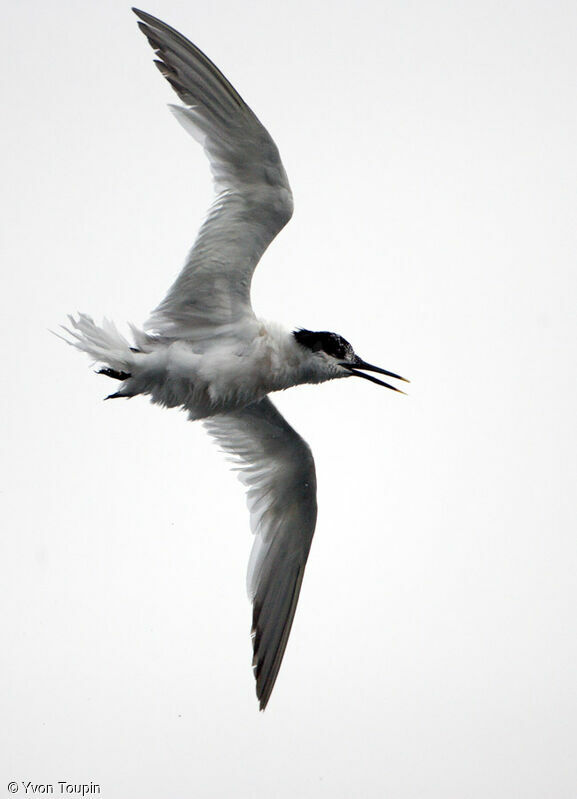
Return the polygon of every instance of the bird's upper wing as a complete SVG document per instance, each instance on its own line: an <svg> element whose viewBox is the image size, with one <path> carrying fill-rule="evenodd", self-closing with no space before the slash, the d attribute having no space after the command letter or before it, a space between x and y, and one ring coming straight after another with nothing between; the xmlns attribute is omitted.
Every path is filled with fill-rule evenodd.
<svg viewBox="0 0 577 799"><path fill-rule="evenodd" d="M248 487L247 500L251 518L251 526L256 537L250 557L247 581L249 595L253 603L253 666L257 683L257 694L262 711L267 704L281 664L296 609L303 575L316 523L316 476L313 456L307 444L286 421L269 399L265 398L239 411L215 416L204 422L206 428L237 464L241 481Z"/></svg>
<svg viewBox="0 0 577 799"><path fill-rule="evenodd" d="M186 106L170 106L178 120L203 146L209 159L216 187L217 195L184 267L161 304L153 312L147 326L163 334L189 338L214 337L220 328L228 332L244 319L254 317L250 302L250 286L253 272L261 256L275 236L291 218L293 205L291 189L276 146L266 129L215 65L193 44L175 30L149 14L133 9L140 19L139 26L158 55L156 64Z"/></svg>

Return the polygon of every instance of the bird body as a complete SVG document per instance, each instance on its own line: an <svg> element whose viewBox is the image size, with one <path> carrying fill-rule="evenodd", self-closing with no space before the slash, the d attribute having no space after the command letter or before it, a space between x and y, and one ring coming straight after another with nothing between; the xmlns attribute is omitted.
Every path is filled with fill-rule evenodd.
<svg viewBox="0 0 577 799"><path fill-rule="evenodd" d="M109 376L123 375L122 386L108 398L133 397L140 394L147 395L153 403L166 407L181 407L187 411L190 420L204 419L215 414L236 410L264 398L267 394L305 383L317 383L347 375L331 361L314 357L311 351L299 344L293 334L276 323L256 319L242 323L235 330L211 339L189 340L150 335L131 326L136 348L130 344L111 322L105 322L101 328L86 314L80 314L78 319L70 317L71 328L66 329L75 341L75 346L108 367L101 372Z"/></svg>
<svg viewBox="0 0 577 799"><path fill-rule="evenodd" d="M293 215L292 193L276 145L262 124L215 65L194 45L174 29L147 13L133 9L140 19L139 26L158 55L156 64L185 105L170 107L180 123L206 149L214 179L217 195L183 268L164 299L153 312L144 330L132 326L132 344L106 319L100 327L86 313L71 318L66 340L102 365L100 373L121 382L109 399L147 395L155 405L185 408L191 420L203 420L207 430L235 462L247 493L254 543L249 562L247 585L253 605L253 664L261 710L267 705L282 661L295 612L317 516L315 465L310 449L277 410L267 395L296 385L357 376L398 391L394 386L366 373L371 371L404 380L398 375L363 361L344 338L328 331L290 330L255 317L250 300L251 277L265 249Z"/></svg>

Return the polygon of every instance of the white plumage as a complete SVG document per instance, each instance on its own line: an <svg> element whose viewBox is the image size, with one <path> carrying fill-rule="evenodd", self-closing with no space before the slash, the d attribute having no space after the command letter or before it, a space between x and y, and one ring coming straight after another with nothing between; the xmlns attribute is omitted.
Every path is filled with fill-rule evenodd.
<svg viewBox="0 0 577 799"><path fill-rule="evenodd" d="M70 319L67 341L104 366L100 372L121 382L120 389L109 397L148 395L152 402L168 407L183 406L192 420L203 419L207 430L236 462L242 482L247 486L251 525L255 538L248 569L248 591L253 604L253 661L261 710L266 706L279 670L291 627L316 521L316 478L313 457L307 444L290 426L267 397L268 393L306 382L314 383L354 375L394 388L364 372L371 371L403 378L362 361L343 338L331 332L290 331L256 318L249 299L252 274L267 246L292 216L293 196L276 146L262 124L218 69L197 47L160 20L134 8L140 27L159 57L155 63L186 105L170 107L178 120L203 146L209 159L217 195L184 266L164 300L153 311L145 331L132 327L134 345L130 344L109 320L98 326L86 313Z"/></svg>

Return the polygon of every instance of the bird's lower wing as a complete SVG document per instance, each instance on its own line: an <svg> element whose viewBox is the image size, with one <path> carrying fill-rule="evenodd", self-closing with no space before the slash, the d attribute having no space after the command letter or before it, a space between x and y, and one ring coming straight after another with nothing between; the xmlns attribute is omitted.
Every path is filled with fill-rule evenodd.
<svg viewBox="0 0 577 799"><path fill-rule="evenodd" d="M156 52L158 68L186 106L170 106L178 120L203 146L209 159L216 186L217 196L183 269L161 304L153 312L147 326L163 334L189 338L214 337L219 328L228 329L252 314L250 299L250 284L255 267L266 248L292 215L292 193L276 145L264 127L221 72L198 48L170 26L144 12L133 9L140 19L139 26Z"/></svg>
<svg viewBox="0 0 577 799"><path fill-rule="evenodd" d="M208 431L237 465L241 481L248 487L247 499L251 517L251 526L256 537L251 554L247 578L249 595L253 603L253 665L261 711L265 708L276 680L288 639L297 604L304 571L315 527L317 514L315 465L310 448L286 421L269 399L266 398L239 411L212 417L204 423Z"/></svg>

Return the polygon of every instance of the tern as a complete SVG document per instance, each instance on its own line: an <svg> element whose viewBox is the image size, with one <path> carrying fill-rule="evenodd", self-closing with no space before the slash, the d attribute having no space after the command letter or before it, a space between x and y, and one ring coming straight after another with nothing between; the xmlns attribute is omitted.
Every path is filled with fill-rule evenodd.
<svg viewBox="0 0 577 799"><path fill-rule="evenodd" d="M87 313L71 317L65 340L102 365L98 373L120 381L120 387L106 399L147 395L154 404L185 409L190 420L200 420L236 465L245 486L254 540L248 565L247 588L252 604L253 667L260 710L264 710L274 687L290 633L317 518L315 465L309 446L276 409L268 394L294 386L356 376L396 391L401 390L368 372L403 380L399 375L361 360L347 340L334 332L297 329L293 331L256 317L249 298L253 272L265 250L293 215L293 196L278 150L267 130L212 61L183 35L151 15L135 8L139 26L157 55L154 62L184 104L170 107L178 122L202 145L208 157L217 194L179 276L142 330L131 325L132 344L107 319L99 327Z"/></svg>

